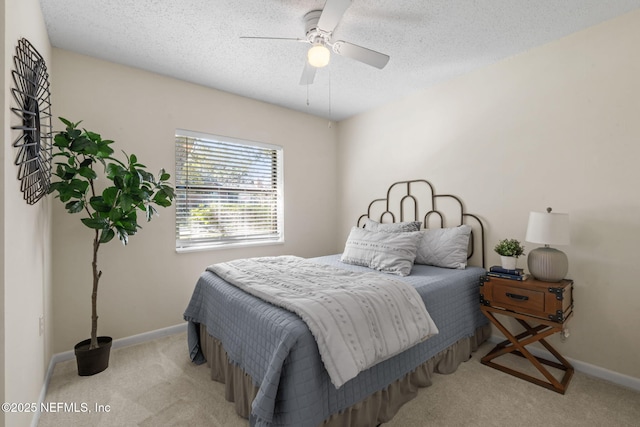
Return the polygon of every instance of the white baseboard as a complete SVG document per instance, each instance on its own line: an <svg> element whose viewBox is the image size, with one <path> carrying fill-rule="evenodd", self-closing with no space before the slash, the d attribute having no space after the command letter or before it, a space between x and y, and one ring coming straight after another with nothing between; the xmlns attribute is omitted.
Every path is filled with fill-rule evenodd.
<svg viewBox="0 0 640 427"><path fill-rule="evenodd" d="M112 344L112 349L121 348L134 345L175 334L182 333L187 331L187 322L184 323L132 336L114 340ZM38 405L38 409L35 413L31 423L31 427L37 427L40 417L40 406L45 400L49 384L56 364L62 362L74 359L75 355L74 351L66 351L68 352L57 353L52 356L45 376L43 385L39 396Z"/></svg>
<svg viewBox="0 0 640 427"><path fill-rule="evenodd" d="M136 335L115 340L113 342L112 348L115 349L138 344L148 341L180 333L187 332L187 323L185 322L180 324L165 328L143 333Z"/></svg>
<svg viewBox="0 0 640 427"><path fill-rule="evenodd" d="M581 361L567 357L565 357L573 366L575 370L590 376L608 381L618 385L638 391L640 391L640 378L636 378ZM556 360L552 354L545 350L531 347L526 348L535 356L551 360ZM492 335L488 341L494 344L504 341L504 337L497 335Z"/></svg>

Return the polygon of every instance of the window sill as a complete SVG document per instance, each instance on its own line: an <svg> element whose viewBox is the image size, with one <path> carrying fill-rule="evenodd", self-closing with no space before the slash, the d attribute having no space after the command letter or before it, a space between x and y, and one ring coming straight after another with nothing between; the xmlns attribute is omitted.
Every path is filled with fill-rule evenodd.
<svg viewBox="0 0 640 427"><path fill-rule="evenodd" d="M206 251L211 251L236 248L249 247L263 246L284 245L284 239L281 240L275 241L249 242L229 243L224 243L212 245L195 246L191 247L176 247L176 253L186 253Z"/></svg>

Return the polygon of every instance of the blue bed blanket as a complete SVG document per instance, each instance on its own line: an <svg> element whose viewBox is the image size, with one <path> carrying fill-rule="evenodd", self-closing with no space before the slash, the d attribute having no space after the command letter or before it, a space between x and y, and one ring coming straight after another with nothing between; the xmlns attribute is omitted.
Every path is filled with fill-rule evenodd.
<svg viewBox="0 0 640 427"><path fill-rule="evenodd" d="M312 427L320 424L331 415L349 407L405 375L441 351L463 338L472 336L477 328L488 322L479 310L478 293L479 277L485 274L485 270L474 266L461 271L420 265L415 265L410 276L398 278L415 287L439 330L439 334L407 350L364 371L338 389L333 386L321 360L316 342L307 326L298 315L263 301L227 283L209 271L202 272L183 317L189 322L188 342L191 359L198 364L205 361L199 346L198 325L205 325L209 334L221 341L232 363L241 367L253 380L259 391L252 405L250 426L281 426ZM368 268L344 264L339 261L340 254L311 259L316 262L355 271L373 271Z"/></svg>

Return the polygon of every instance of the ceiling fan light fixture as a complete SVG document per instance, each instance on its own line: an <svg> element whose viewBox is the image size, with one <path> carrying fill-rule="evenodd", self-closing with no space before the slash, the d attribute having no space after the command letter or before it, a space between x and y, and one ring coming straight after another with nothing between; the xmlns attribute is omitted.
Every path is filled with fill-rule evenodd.
<svg viewBox="0 0 640 427"><path fill-rule="evenodd" d="M321 43L317 43L312 46L308 51L307 56L309 64L314 67L319 68L325 67L329 63L330 59L330 52L328 48Z"/></svg>

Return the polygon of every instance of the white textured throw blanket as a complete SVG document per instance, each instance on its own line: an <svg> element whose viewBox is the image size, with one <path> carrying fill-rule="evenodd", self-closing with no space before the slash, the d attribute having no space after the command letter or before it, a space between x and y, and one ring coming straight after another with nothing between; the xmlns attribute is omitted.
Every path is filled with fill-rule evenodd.
<svg viewBox="0 0 640 427"><path fill-rule="evenodd" d="M438 329L428 313L420 296L413 287L393 277L377 273L362 273L343 270L291 256L242 259L213 265L206 268L228 282L253 295L297 314L305 321L317 342L321 357L333 384L338 388L364 370L438 333Z"/></svg>

